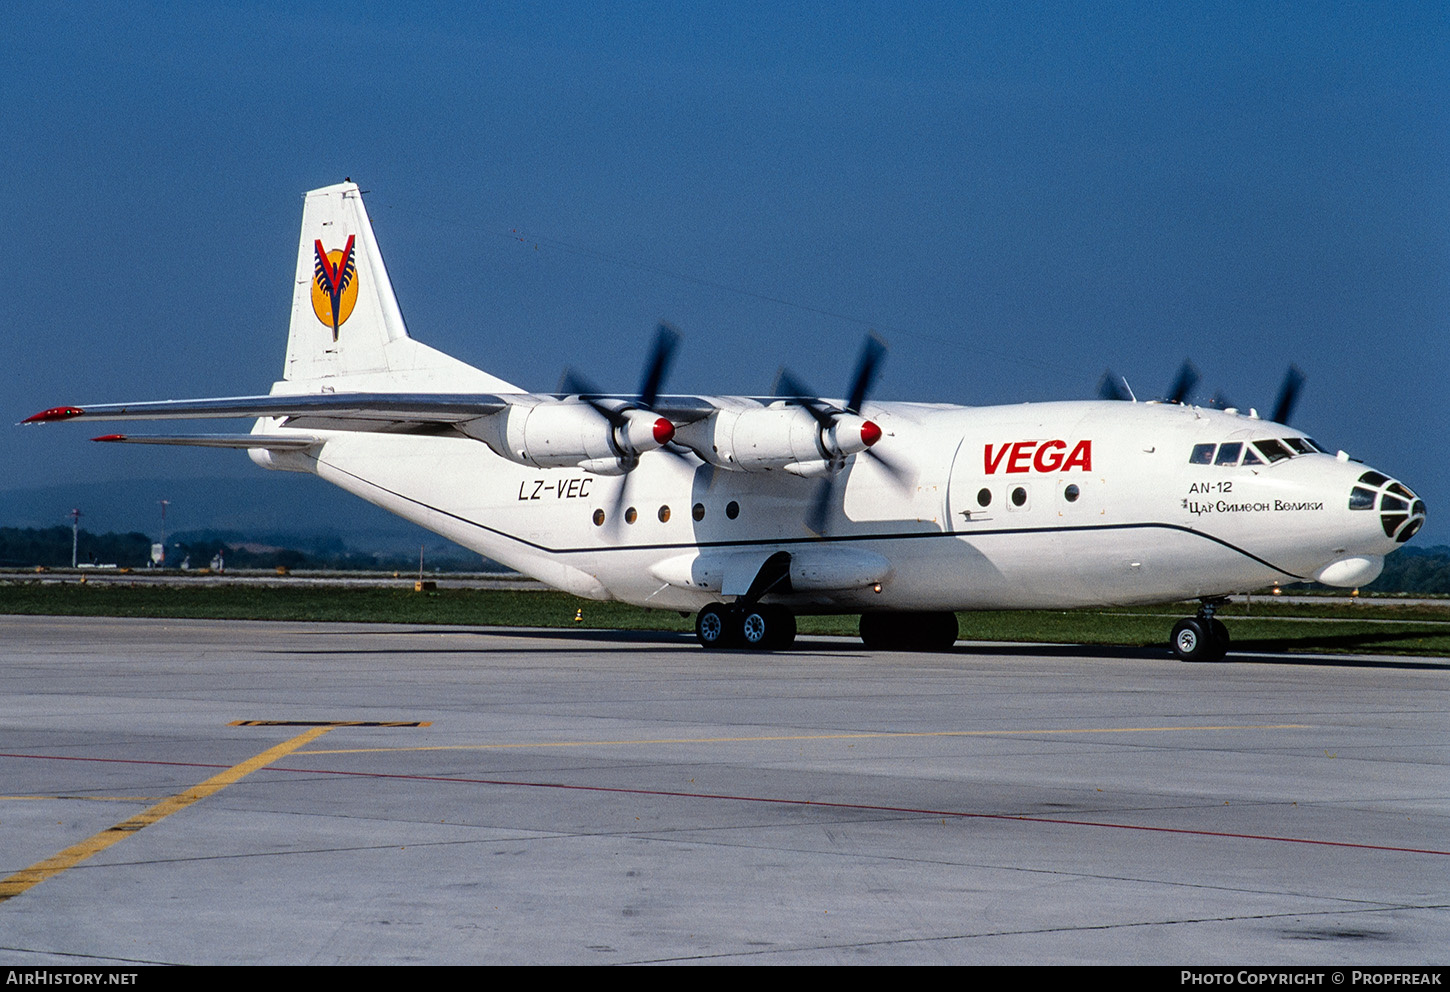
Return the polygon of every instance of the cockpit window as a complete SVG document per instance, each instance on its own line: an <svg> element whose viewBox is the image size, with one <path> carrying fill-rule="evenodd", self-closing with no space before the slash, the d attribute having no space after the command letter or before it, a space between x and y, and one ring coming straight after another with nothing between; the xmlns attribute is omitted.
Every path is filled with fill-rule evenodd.
<svg viewBox="0 0 1450 992"><path fill-rule="evenodd" d="M1363 484L1375 487L1381 486L1390 481L1386 476L1374 471L1367 471L1360 477L1358 481Z"/></svg>
<svg viewBox="0 0 1450 992"><path fill-rule="evenodd" d="M1269 439L1252 442L1253 446L1271 463L1292 457L1293 453L1280 441Z"/></svg>
<svg viewBox="0 0 1450 992"><path fill-rule="evenodd" d="M1243 447L1241 442L1221 444L1214 464L1222 466L1232 466L1237 464Z"/></svg>
<svg viewBox="0 0 1450 992"><path fill-rule="evenodd" d="M1307 443L1305 439L1296 437L1283 438L1283 442L1291 448L1296 454L1308 454L1313 452L1313 448Z"/></svg>
<svg viewBox="0 0 1450 992"><path fill-rule="evenodd" d="M1314 439L1306 437L1302 439L1315 451L1328 454L1328 451Z"/></svg>
<svg viewBox="0 0 1450 992"><path fill-rule="evenodd" d="M1349 500L1349 510L1370 510L1374 508L1376 497L1376 492L1357 486L1353 488Z"/></svg>
<svg viewBox="0 0 1450 992"><path fill-rule="evenodd" d="M1194 446L1189 460L1189 464L1196 465L1208 465L1213 463L1213 459L1216 446L1215 444L1199 444Z"/></svg>
<svg viewBox="0 0 1450 992"><path fill-rule="evenodd" d="M1252 447L1247 447L1244 453L1243 462L1244 466L1263 464L1263 460L1256 454Z"/></svg>
<svg viewBox="0 0 1450 992"><path fill-rule="evenodd" d="M1387 492L1396 494L1407 499L1415 499L1414 494L1407 489L1402 485L1398 483L1394 483L1387 488Z"/></svg>

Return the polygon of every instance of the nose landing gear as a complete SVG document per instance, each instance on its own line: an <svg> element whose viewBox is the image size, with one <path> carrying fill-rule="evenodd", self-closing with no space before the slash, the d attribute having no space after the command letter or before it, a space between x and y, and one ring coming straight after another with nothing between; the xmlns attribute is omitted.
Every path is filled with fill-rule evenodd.
<svg viewBox="0 0 1450 992"><path fill-rule="evenodd" d="M1217 607L1228 601L1226 597L1203 599L1195 617L1182 619L1174 625L1171 636L1171 647L1180 660L1187 662L1214 662L1222 660L1230 644L1230 638L1226 626L1214 616Z"/></svg>

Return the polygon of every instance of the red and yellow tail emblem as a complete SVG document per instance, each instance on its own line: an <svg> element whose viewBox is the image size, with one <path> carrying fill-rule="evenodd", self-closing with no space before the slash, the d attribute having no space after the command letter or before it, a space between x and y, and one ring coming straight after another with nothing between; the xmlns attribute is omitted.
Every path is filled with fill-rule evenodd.
<svg viewBox="0 0 1450 992"><path fill-rule="evenodd" d="M349 236L344 249L324 250L321 240L316 240L314 245L315 261L311 298L314 311L320 322L332 328L333 340L337 342L339 327L347 321L356 303L357 290L354 236Z"/></svg>

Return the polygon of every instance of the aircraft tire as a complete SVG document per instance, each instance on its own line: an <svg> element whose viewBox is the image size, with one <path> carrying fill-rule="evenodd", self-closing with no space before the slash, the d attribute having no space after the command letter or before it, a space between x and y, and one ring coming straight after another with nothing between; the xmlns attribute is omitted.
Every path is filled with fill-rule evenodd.
<svg viewBox="0 0 1450 992"><path fill-rule="evenodd" d="M736 646L739 638L739 619L729 607L720 603L712 603L703 608L696 616L696 636L700 644L708 650L728 648Z"/></svg>
<svg viewBox="0 0 1450 992"><path fill-rule="evenodd" d="M1182 619L1174 626L1171 637L1171 645L1174 652L1182 662L1209 662L1221 660L1228 646L1226 628L1222 640L1217 635L1213 625L1220 622L1193 617Z"/></svg>
<svg viewBox="0 0 1450 992"><path fill-rule="evenodd" d="M1230 636L1226 625L1215 617L1211 622L1212 633L1215 641L1215 661L1222 660L1230 646Z"/></svg>
<svg viewBox="0 0 1450 992"><path fill-rule="evenodd" d="M795 616L783 608L767 606L757 606L743 610L739 619L741 641L746 648L757 650L781 650L789 648L794 642L796 631Z"/></svg>
<svg viewBox="0 0 1450 992"><path fill-rule="evenodd" d="M770 650L788 650L793 646L797 633L797 624L795 615L788 610L778 607L771 610L777 615Z"/></svg>
<svg viewBox="0 0 1450 992"><path fill-rule="evenodd" d="M904 612L900 613L863 613L858 630L865 647L875 650L947 651L951 649L957 639L959 631L956 614L951 612Z"/></svg>

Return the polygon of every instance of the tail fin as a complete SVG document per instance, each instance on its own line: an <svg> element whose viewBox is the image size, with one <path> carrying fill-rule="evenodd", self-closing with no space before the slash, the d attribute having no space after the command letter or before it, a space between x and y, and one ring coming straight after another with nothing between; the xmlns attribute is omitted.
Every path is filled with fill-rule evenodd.
<svg viewBox="0 0 1450 992"><path fill-rule="evenodd" d="M284 377L293 382L359 376L349 387L398 390L448 389L498 391L515 389L508 384L410 339L357 185L347 182L306 193Z"/></svg>

